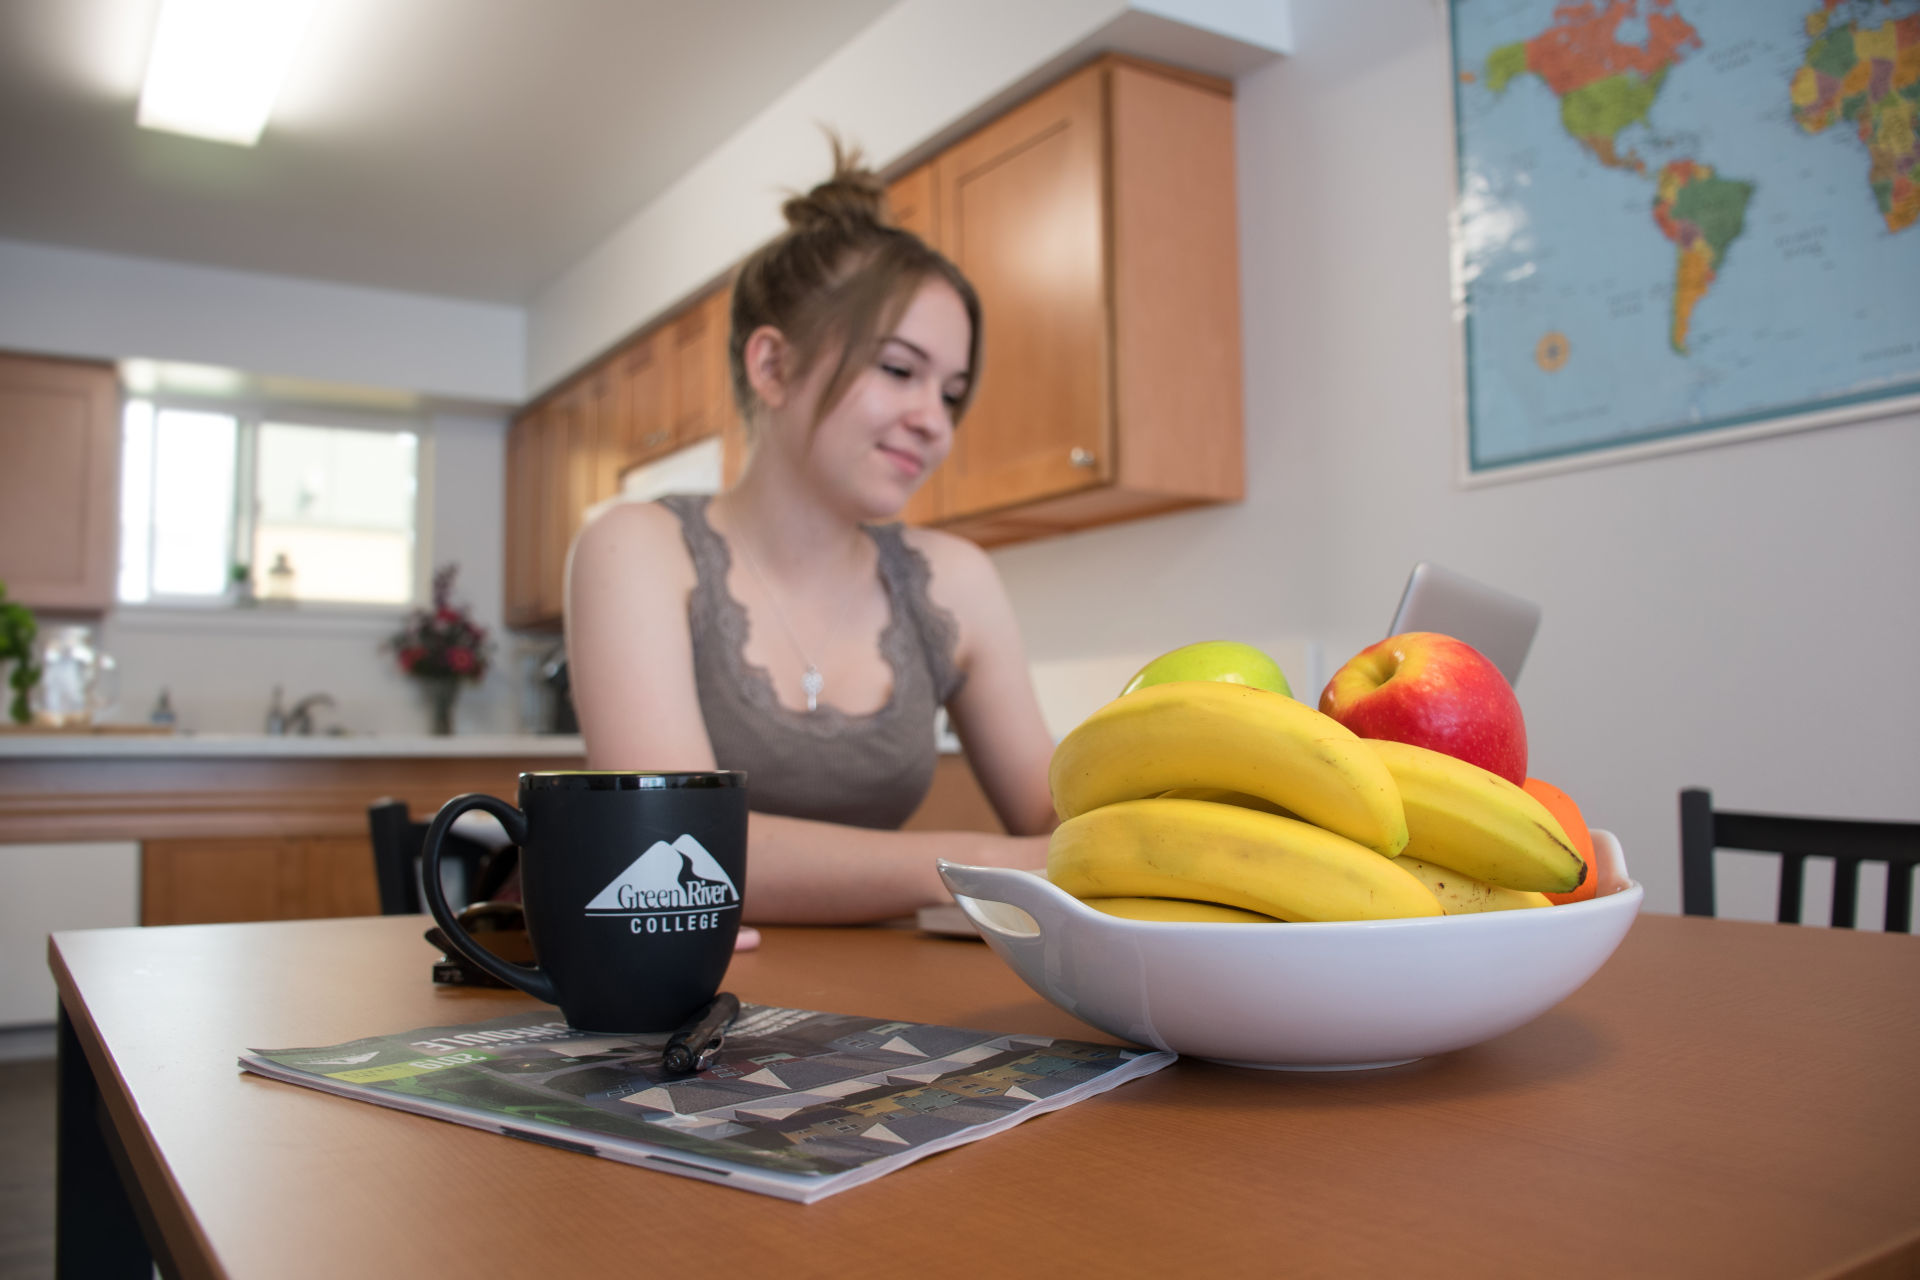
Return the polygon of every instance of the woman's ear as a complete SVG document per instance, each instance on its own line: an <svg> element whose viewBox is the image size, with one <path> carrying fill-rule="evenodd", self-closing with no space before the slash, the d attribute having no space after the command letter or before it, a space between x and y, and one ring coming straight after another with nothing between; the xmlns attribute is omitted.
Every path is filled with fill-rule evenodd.
<svg viewBox="0 0 1920 1280"><path fill-rule="evenodd" d="M779 330L770 325L764 325L750 332L743 349L743 363L749 383L759 401L769 408L779 408L791 393L788 364L792 354L790 345Z"/></svg>

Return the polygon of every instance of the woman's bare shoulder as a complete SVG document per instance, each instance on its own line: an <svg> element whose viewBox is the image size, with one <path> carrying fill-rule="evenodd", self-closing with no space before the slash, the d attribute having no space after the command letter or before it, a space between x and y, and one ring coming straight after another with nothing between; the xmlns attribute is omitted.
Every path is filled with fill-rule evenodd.
<svg viewBox="0 0 1920 1280"><path fill-rule="evenodd" d="M976 544L964 538L935 529L903 526L902 539L925 559L936 582L944 581L962 589L988 581L997 582L997 574L987 553Z"/></svg>
<svg viewBox="0 0 1920 1280"><path fill-rule="evenodd" d="M604 504L590 515L579 536L582 544L592 543L624 553L642 551L657 555L668 548L684 548L680 521L673 511L656 501L620 500Z"/></svg>
<svg viewBox="0 0 1920 1280"><path fill-rule="evenodd" d="M692 564L676 513L659 503L625 500L609 503L592 513L578 535L572 554L576 575L584 565L592 567L596 574L616 575L624 581L637 574L657 580L692 579Z"/></svg>

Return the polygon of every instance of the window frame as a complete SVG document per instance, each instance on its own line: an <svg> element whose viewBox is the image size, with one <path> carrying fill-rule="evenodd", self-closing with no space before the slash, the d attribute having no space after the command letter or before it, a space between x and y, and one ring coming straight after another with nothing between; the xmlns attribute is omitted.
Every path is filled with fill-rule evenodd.
<svg viewBox="0 0 1920 1280"><path fill-rule="evenodd" d="M134 401L148 402L156 416L165 408L232 417L236 425L234 506L228 550L228 564L236 563L238 551L251 547L258 497L258 436L262 425L308 426L415 436L416 443L411 590L408 601L397 603L350 601L266 600L258 594L260 569L254 568L254 597L244 600L228 589L215 596L150 595L142 601L119 598L117 572L114 609L121 614L253 617L264 612L342 619L402 617L428 600L433 566L432 526L434 441L429 416L347 407L257 395L202 395L166 390L127 392L121 400L121 446L124 450L125 413ZM124 490L115 497L117 506L124 508Z"/></svg>

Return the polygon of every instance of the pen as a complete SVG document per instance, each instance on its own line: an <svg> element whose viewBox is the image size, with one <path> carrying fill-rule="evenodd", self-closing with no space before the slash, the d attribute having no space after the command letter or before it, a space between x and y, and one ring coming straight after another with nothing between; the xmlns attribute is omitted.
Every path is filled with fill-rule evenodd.
<svg viewBox="0 0 1920 1280"><path fill-rule="evenodd" d="M738 999L732 993L720 992L694 1019L670 1035L662 1055L662 1068L671 1075L688 1075L706 1068L720 1049L727 1029L737 1016L740 1008Z"/></svg>

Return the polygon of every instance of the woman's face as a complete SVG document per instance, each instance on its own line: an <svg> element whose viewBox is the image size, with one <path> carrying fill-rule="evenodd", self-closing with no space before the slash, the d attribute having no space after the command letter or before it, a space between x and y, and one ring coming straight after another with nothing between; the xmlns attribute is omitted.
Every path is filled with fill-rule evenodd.
<svg viewBox="0 0 1920 1280"><path fill-rule="evenodd" d="M814 430L802 464L861 521L895 516L950 451L954 427L953 414L968 389L971 323L959 295L944 280L930 279L920 286L869 366L856 376L846 394Z"/></svg>

